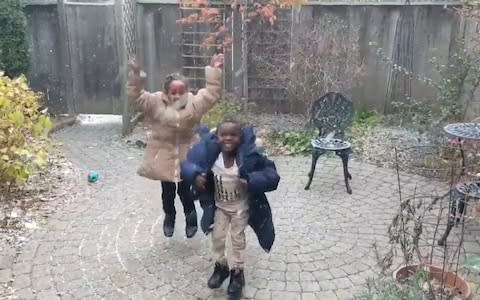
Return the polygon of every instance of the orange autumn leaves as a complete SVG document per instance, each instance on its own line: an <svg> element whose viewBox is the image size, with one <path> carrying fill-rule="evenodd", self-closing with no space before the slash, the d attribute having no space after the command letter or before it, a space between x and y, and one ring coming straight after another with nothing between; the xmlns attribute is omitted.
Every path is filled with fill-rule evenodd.
<svg viewBox="0 0 480 300"><path fill-rule="evenodd" d="M191 8L197 10L186 17L177 20L177 23L184 26L196 23L200 23L212 25L214 31L207 34L203 40L202 47L207 48L211 48L215 47L222 52L229 48L233 42L229 29L231 21L231 17L224 19L220 9L212 7L208 0L179 0L179 5L183 8ZM277 19L276 9L288 8L304 4L307 0L267 0L254 2L250 5L246 5L247 1L230 0L229 6L234 10L245 13L246 17L245 22L248 23L255 19L259 18L268 21L272 26Z"/></svg>
<svg viewBox="0 0 480 300"><path fill-rule="evenodd" d="M222 14L220 9L213 7L209 7L209 2L205 0L184 0L179 2L179 5L184 8L189 8L196 9L197 12L192 13L185 17L177 20L177 24L185 26L195 23L200 23L212 25L214 27L214 31L207 34L202 43L203 48L219 47L223 49L230 47L233 41L230 36L227 28L223 23Z"/></svg>

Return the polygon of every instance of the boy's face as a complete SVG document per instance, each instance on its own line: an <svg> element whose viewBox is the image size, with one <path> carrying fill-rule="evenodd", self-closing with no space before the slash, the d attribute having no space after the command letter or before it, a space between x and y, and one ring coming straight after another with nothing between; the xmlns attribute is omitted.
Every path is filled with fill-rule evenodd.
<svg viewBox="0 0 480 300"><path fill-rule="evenodd" d="M221 147L222 152L231 154L235 152L240 144L241 134L241 128L239 124L226 122L222 124L218 129L217 134L219 143Z"/></svg>

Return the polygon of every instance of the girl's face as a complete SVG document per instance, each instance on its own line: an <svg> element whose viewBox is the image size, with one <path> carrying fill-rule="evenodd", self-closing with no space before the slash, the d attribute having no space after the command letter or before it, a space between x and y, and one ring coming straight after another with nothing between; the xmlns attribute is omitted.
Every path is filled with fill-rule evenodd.
<svg viewBox="0 0 480 300"><path fill-rule="evenodd" d="M184 82L180 80L175 80L170 83L169 89L167 95L171 102L174 102L180 99L186 92L186 86Z"/></svg>

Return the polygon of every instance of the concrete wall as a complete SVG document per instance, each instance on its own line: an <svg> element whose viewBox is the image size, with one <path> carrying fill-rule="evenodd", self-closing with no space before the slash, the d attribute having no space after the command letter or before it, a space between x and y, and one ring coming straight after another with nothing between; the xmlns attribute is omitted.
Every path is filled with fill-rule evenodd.
<svg viewBox="0 0 480 300"><path fill-rule="evenodd" d="M292 34L300 34L312 22L317 22L328 15L333 15L358 29L358 48L365 67L365 76L357 89L348 91L358 108L375 109L381 112L389 111L392 100L400 100L406 93L418 98L435 95L433 89L414 81L406 81L400 76L396 76L375 54L379 47L396 63L409 65L414 72L435 78L438 74L428 60L434 56L442 63L446 63L457 47L456 39L464 35L466 28L451 11L439 6L426 5L398 6L365 6L314 5L303 7L292 16ZM70 61L75 111L93 113L121 113L119 92L122 87L118 75L121 67L117 47L118 31L114 7L108 3L93 6L69 4L65 6ZM161 90L166 74L182 70L184 60L181 53L181 27L175 22L181 15L177 4L158 4L156 0L139 0L137 6L137 56L149 75L147 89L152 90ZM59 54L58 19L56 15L56 5L34 5L27 7L29 32L32 48L32 70L30 78L33 86L48 93L47 103L53 110L66 111L64 85L62 81L61 69L64 64ZM241 91L240 43L236 40L232 57L227 58L229 65L225 76L229 81L224 86ZM268 101L259 92L251 100L256 101L262 110L273 112L295 111L296 106L273 95ZM480 110L480 103L474 102L472 111Z"/></svg>
<svg viewBox="0 0 480 300"><path fill-rule="evenodd" d="M355 44L353 48L359 50L359 58L364 64L364 75L358 87L348 91L340 91L350 95L358 108L363 109L374 109L380 112L387 112L392 109L391 101L406 101L406 95L419 99L426 97L431 99L435 97L435 90L430 87L415 80L407 80L402 75L392 71L391 65L384 63L376 53L379 48L383 49L387 57L394 63L405 67L414 73L424 75L433 79L438 79L438 73L429 59L436 57L439 64L447 64L450 56L454 53L458 46L457 39L463 37L465 28L458 18L450 9L446 9L441 6L358 6L317 5L319 6L305 6L293 13L291 30L293 39L292 44L295 49L295 36L300 35L316 24L326 24L325 20L336 19L349 26L344 30L340 30L337 34L346 35L357 34ZM285 104L279 105L275 103L264 103L266 99L255 99L255 94L252 94L253 100L259 103L262 110L293 111L295 107L305 110L301 103L293 104L280 97L276 100ZM320 96L327 91L318 91ZM339 40L345 39L337 35Z"/></svg>
<svg viewBox="0 0 480 300"><path fill-rule="evenodd" d="M193 54L201 56L208 54L206 50L193 46L183 46L183 42L182 33L184 29L189 33L185 38L189 44L194 43L200 44L204 34L192 37L191 32L204 32L208 30L204 26L196 24L189 27L182 27L175 22L181 17L181 12L177 4L154 4L146 3L137 6L137 56L148 75L147 88L152 91L157 90L162 90L165 77L169 74L176 72L182 73L187 77L204 78L203 69L195 70L190 69L189 67L202 67L210 62L208 58L191 57ZM241 67L240 60L241 43L236 43L236 47L228 54L226 54L225 65L225 87L231 91L240 91L242 82L238 70ZM191 88L194 90L205 85L201 80L190 80ZM183 54L187 54L184 58ZM237 40L240 40L240 35Z"/></svg>
<svg viewBox="0 0 480 300"><path fill-rule="evenodd" d="M176 22L180 15L178 5L172 4L146 4L137 6L137 55L140 62L148 75L147 88L152 91L163 89L163 83L166 76L171 73L182 71L183 62L181 54L181 26L177 25Z"/></svg>
<svg viewBox="0 0 480 300"><path fill-rule="evenodd" d="M122 86L118 77L120 65L117 43L117 31L113 5L97 6L73 5L65 5L65 11L67 23L67 33L69 45L69 54L71 61L73 95L76 113L87 113L120 114L122 110L122 104L119 98Z"/></svg>
<svg viewBox="0 0 480 300"><path fill-rule="evenodd" d="M456 38L462 36L463 33L458 21L452 11L439 6L420 6L402 7L388 6L366 7L317 7L305 9L311 11L311 18L316 21L328 13L345 20L349 26L359 28L358 48L360 52L360 59L364 62L366 76L362 82L360 87L355 90L352 97L358 107L369 109L376 109L383 113L391 109L391 101L405 99L405 95L410 95L418 99L435 95L433 89L416 81L406 82L402 76L395 76L390 67L379 59L376 53L378 48L383 48L386 55L396 64L409 68L416 74L422 74L434 79L438 79L438 75L433 64L428 61L433 57L437 57L439 63L448 64L448 59L453 53L456 43Z"/></svg>
<svg viewBox="0 0 480 300"><path fill-rule="evenodd" d="M397 64L405 67L415 74L424 75L435 80L440 78L434 64L429 61L435 56L438 64L449 64L449 58L459 47L458 40L468 34L464 23L453 12L451 8L447 9L440 5L416 5L408 6L388 5L384 6L374 5L365 6L359 5L313 5L302 7L290 16L290 26L286 26L283 21L289 17L289 13L281 15L274 27L262 26L249 29L257 35L263 29L267 35L272 35L272 31L276 31L275 42L278 47L274 53L257 53L257 58L265 61L281 55L280 47L285 37L283 32L290 29L292 34L291 47L295 48L295 35L301 35L312 23L325 24L324 19L338 19L349 27L339 33L346 35L357 34L355 47L359 52L359 58L364 64L364 75L358 87L352 90L341 91L351 96L357 108L385 112L391 111L393 101L407 101L406 96L418 99L435 99L435 89L419 81L406 78L400 73L392 71L391 65L382 61L377 54L377 49L382 48L392 64ZM260 110L271 112L303 112L306 108L300 103L292 103L283 88L270 88L276 84L256 74L257 64L249 52L248 64L248 92L249 100L255 102ZM249 40L250 50L257 47L254 42L266 43L266 38L259 41ZM175 35L179 35L178 28L172 29ZM239 54L238 44L232 51ZM238 73L227 69L231 76ZM172 8L171 15L175 14L175 8ZM177 56L174 61L181 64ZM471 107L480 106L474 102ZM319 91L319 96L327 91ZM233 55L234 60L240 55ZM278 68L285 69L283 64Z"/></svg>
<svg viewBox="0 0 480 300"><path fill-rule="evenodd" d="M44 99L51 112L56 113L63 113L67 111L67 102L65 96L64 82L62 74L62 59L60 53L59 31L58 18L56 6L46 5L34 5L26 8L28 34L29 38L31 55L31 71L29 75L29 80L31 85L34 90L44 93Z"/></svg>
<svg viewBox="0 0 480 300"><path fill-rule="evenodd" d="M113 2L108 3L97 1L100 5L79 5L72 3L65 6L66 28L60 28L59 16L56 5L40 4L26 6L27 22L27 27L31 50L31 68L29 79L34 89L41 91L45 94L45 99L51 111L55 113L64 113L68 111L65 85L70 85L73 92L70 111L81 113L119 114L122 110L122 104L119 98L122 86L118 76L120 67L117 43L117 32ZM66 49L61 49L61 31L62 29L67 39ZM61 54L62 50L68 53L68 62ZM69 66L70 76L65 76L65 66Z"/></svg>

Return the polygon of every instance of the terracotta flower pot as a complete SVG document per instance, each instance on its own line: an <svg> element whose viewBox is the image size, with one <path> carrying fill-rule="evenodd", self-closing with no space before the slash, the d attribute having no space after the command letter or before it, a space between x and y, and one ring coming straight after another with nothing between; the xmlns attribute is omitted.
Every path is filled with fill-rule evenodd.
<svg viewBox="0 0 480 300"><path fill-rule="evenodd" d="M434 266L430 265L430 266L427 265L431 278L431 279L435 279L440 282L442 282L442 275L443 277L443 281L446 288L454 289L459 297L465 300L472 300L473 298L471 289L469 285L466 280L459 275L454 272L444 272L441 268ZM393 278L400 284L410 277L417 273L418 270L424 266L416 265L407 265L399 267L393 274Z"/></svg>

